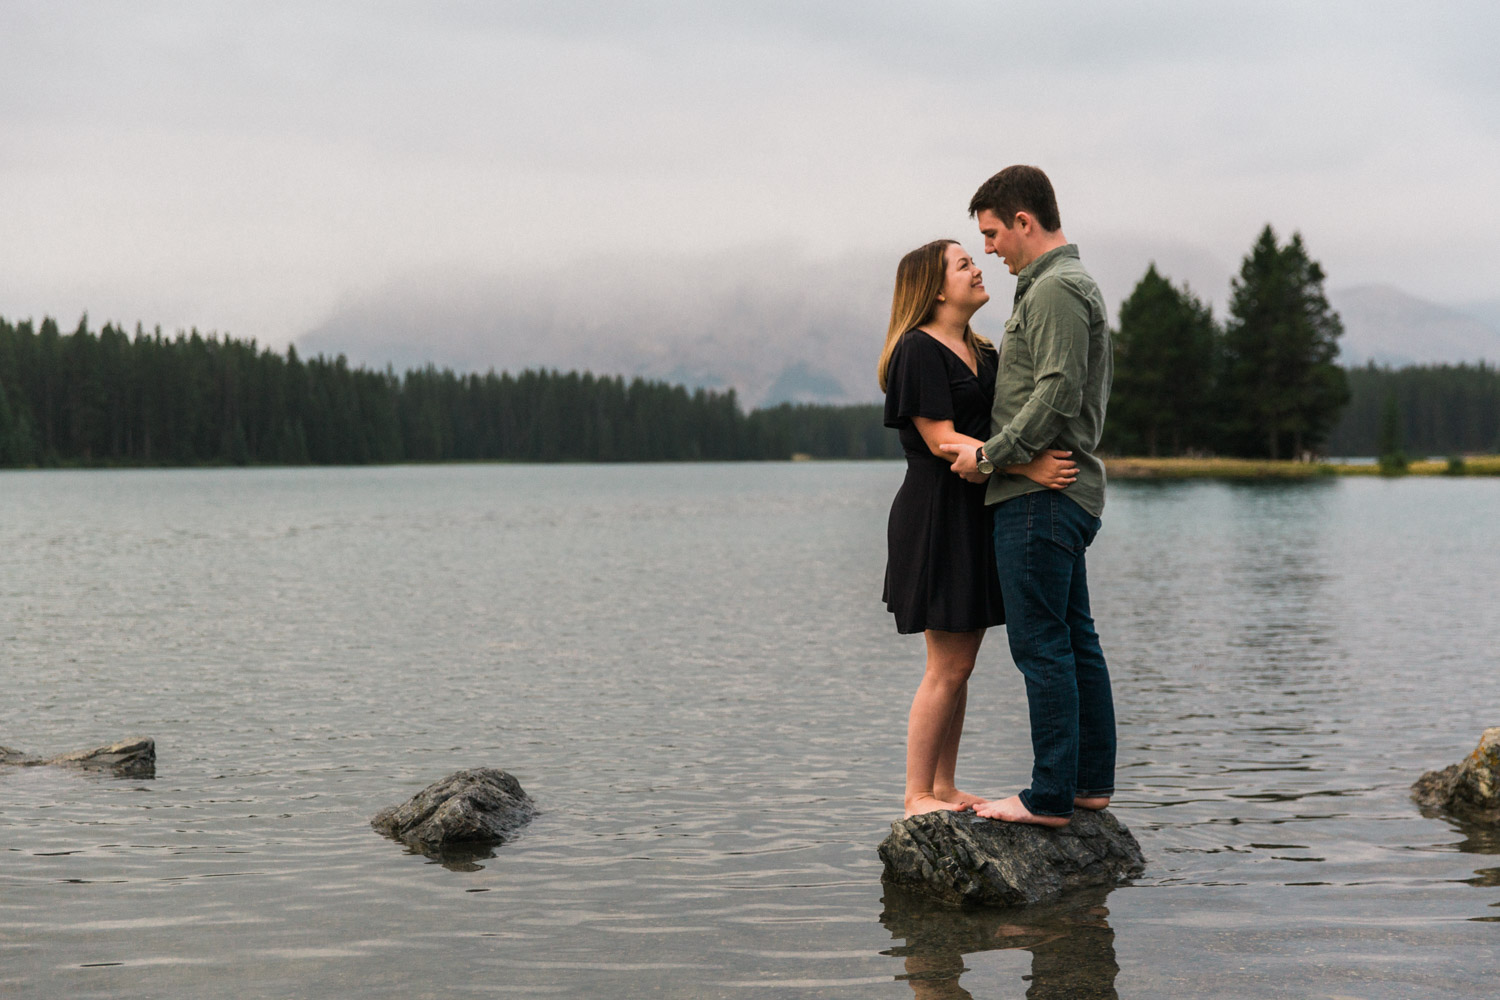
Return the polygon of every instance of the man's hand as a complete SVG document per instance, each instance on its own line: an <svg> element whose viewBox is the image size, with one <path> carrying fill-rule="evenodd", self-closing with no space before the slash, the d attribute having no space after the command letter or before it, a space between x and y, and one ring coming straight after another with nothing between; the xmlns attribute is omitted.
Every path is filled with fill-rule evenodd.
<svg viewBox="0 0 1500 1000"><path fill-rule="evenodd" d="M938 450L955 457L954 461L950 467L952 471L971 483L985 483L989 476L978 471L976 450L974 446L962 444L943 444L938 446Z"/></svg>

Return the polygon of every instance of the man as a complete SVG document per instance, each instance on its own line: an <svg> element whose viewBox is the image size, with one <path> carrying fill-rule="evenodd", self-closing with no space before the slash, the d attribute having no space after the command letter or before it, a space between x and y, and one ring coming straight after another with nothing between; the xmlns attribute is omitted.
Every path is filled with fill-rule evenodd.
<svg viewBox="0 0 1500 1000"><path fill-rule="evenodd" d="M1017 795L978 806L975 812L987 818L1052 826L1066 825L1075 808L1103 809L1113 793L1116 740L1110 677L1089 609L1085 554L1100 525L1105 489L1104 467L1094 453L1100 439L1112 377L1111 343L1102 295L1062 232L1054 190L1045 174L1034 166L1010 166L985 182L971 200L969 214L977 220L986 252L999 256L1017 279L1013 312L1005 327L992 411L992 436L978 449L952 447L954 471L976 482L989 475L986 499L995 520L993 537L1012 657L1025 678L1034 755L1031 786ZM1046 447L1070 450L1078 467L1077 481L1060 491L1051 491L1023 477L993 472L997 468L1026 462Z"/></svg>

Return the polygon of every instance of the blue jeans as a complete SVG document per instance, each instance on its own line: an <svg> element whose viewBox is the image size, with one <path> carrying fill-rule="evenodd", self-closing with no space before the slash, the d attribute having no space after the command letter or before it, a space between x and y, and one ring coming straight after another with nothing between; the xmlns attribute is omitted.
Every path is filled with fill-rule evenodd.
<svg viewBox="0 0 1500 1000"><path fill-rule="evenodd" d="M994 543L1006 617L1006 628L1012 656L1026 683L1034 758L1031 786L1019 795L1032 814L1067 817L1073 813L1075 796L1105 796L1113 793L1116 746L1114 711L1108 670L1090 612L1084 553L1100 528L1100 520L1057 491L1032 492L1003 502L994 507Z"/></svg>

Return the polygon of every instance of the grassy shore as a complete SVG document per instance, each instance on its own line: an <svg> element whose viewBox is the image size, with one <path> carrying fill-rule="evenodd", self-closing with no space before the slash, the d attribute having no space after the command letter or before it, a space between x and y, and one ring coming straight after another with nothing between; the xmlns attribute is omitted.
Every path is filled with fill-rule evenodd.
<svg viewBox="0 0 1500 1000"><path fill-rule="evenodd" d="M1113 478L1148 478L1165 479L1198 478L1253 479L1290 479L1334 475L1378 476L1382 474L1380 467L1373 464L1336 464L1324 462L1274 461L1225 458L1133 458L1106 458L1107 474ZM1424 476L1445 475L1500 476L1500 455L1464 456L1461 471L1452 470L1447 460L1411 462L1405 474Z"/></svg>

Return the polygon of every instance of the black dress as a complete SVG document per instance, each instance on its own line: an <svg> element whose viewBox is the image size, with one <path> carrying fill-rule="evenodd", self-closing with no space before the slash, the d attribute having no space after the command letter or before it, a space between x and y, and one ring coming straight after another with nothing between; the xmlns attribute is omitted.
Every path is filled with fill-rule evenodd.
<svg viewBox="0 0 1500 1000"><path fill-rule="evenodd" d="M907 475L893 502L888 523L888 558L883 596L901 634L932 630L961 632L1003 624L1004 612L996 571L989 513L984 505L985 485L968 483L950 470L951 460L932 455L911 418L951 419L957 431L980 440L987 440L998 358L993 350L979 350L977 376L952 349L917 328L902 335L888 365L884 425L897 428L907 461Z"/></svg>

